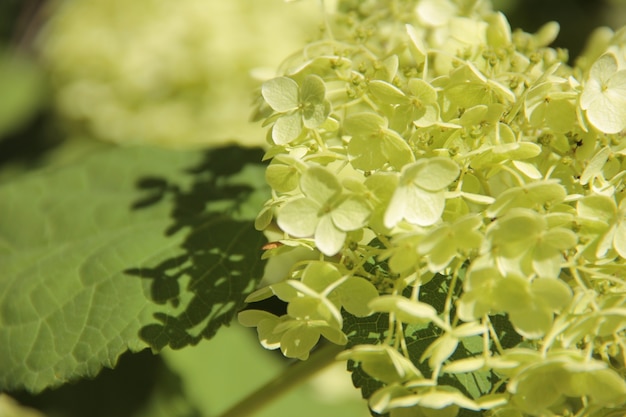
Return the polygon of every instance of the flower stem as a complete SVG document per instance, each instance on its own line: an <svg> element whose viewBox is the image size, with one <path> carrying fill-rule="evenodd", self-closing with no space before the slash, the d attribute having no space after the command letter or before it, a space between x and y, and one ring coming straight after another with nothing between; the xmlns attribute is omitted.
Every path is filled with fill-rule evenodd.
<svg viewBox="0 0 626 417"><path fill-rule="evenodd" d="M308 360L295 363L286 368L281 374L240 401L228 410L219 416L221 417L246 417L252 415L271 402L314 375L335 361L336 355L346 348L333 344L327 344L312 353Z"/></svg>

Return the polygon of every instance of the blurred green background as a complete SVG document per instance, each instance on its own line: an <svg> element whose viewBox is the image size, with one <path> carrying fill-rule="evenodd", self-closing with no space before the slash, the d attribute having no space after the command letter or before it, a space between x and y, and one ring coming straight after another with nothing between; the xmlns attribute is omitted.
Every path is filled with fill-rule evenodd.
<svg viewBox="0 0 626 417"><path fill-rule="evenodd" d="M266 138L263 128L249 122L254 91L262 79L271 77L284 57L318 35L321 17L317 1L308 0L287 4L281 0L188 0L182 1L142 0L0 0L0 184L47 165L65 163L102 145L102 141L126 145L152 145L176 148L199 148L234 142L246 146L262 146ZM235 325L220 332L211 342L180 351L166 351L157 357L149 353L124 356L116 370L104 370L96 380L84 381L36 396L12 392L13 397L30 408L19 407L9 396L0 393L0 417L41 415L35 408L49 416L216 416L247 394L279 374L288 364L275 352L264 351L258 344L254 332ZM532 32L551 19L559 22L562 30L554 46L568 48L572 61L584 46L585 39L594 28L605 24L615 29L626 24L626 0L494 0L495 7L506 13L513 27ZM298 417L329 416L357 417L370 415L351 384L349 376L341 366L298 388L263 411L259 416L291 417L297 409Z"/></svg>

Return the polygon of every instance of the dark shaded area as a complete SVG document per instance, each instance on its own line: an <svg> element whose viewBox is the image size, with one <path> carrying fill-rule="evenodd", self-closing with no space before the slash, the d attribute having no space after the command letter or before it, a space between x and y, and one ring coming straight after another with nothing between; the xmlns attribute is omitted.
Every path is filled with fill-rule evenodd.
<svg viewBox="0 0 626 417"><path fill-rule="evenodd" d="M25 1L19 0L2 0L0 3L0 45L9 43L13 37L18 23L20 12L23 8Z"/></svg>
<svg viewBox="0 0 626 417"><path fill-rule="evenodd" d="M289 304L281 300L277 296L272 296L272 297L259 301L254 302L247 304L244 310L260 310L268 312L277 316L281 316L287 314L287 305Z"/></svg>
<svg viewBox="0 0 626 417"><path fill-rule="evenodd" d="M40 29L45 17L45 6L51 0L2 0L0 3L0 46L9 45L13 48L27 50L31 48L34 39Z"/></svg>
<svg viewBox="0 0 626 417"><path fill-rule="evenodd" d="M255 179L241 175L246 166L256 165L261 173L265 166L261 162L263 152L259 149L248 149L231 146L207 151L200 165L189 168L186 172L192 179L191 187L173 183L169 179L153 176L140 179L136 186L145 195L133 204L133 209L138 210L158 203L164 199L171 199L172 205L171 216L173 221L164 234L187 233L181 247L182 253L162 261L155 265L130 268L124 272L150 281L152 302L182 309L179 314L171 314L169 308L154 315L156 322L141 329L140 337L156 350L169 346L176 349L213 337L221 325L227 325L244 305L244 299L255 287L262 275L264 263L261 259L261 247L265 241L263 234L255 230L252 220L239 220L254 193L265 192L254 188Z"/></svg>
<svg viewBox="0 0 626 417"><path fill-rule="evenodd" d="M20 171L39 168L45 165L47 154L62 143L61 134L54 124L51 109L48 102L48 97L42 95L40 103L26 119L12 131L0 133L0 170L10 165ZM31 43L41 25L43 16L42 10L47 0L0 0L0 54L7 54L2 58L6 59L14 55L27 59L36 59L31 49ZM32 65L40 65L34 61Z"/></svg>
<svg viewBox="0 0 626 417"><path fill-rule="evenodd" d="M568 49L571 64L573 63L582 50L589 35L595 28L606 24L605 17L611 10L609 2L605 0L522 0L517 2L514 8L506 13L512 29L520 28L527 32L534 33L544 24L550 21L557 21L560 25L560 32L558 37L551 46Z"/></svg>
<svg viewBox="0 0 626 417"><path fill-rule="evenodd" d="M137 354L126 353L122 356L115 370L105 369L94 379L64 385L58 389L45 391L37 395L32 395L25 392L10 393L20 403L37 409L49 416L78 417L131 417L144 408L156 395L169 396L174 399L183 397L182 383L179 377L167 368L162 359L146 350ZM200 413L190 408L189 412L184 415L187 417L200 417Z"/></svg>
<svg viewBox="0 0 626 417"><path fill-rule="evenodd" d="M352 315L344 310L342 310L344 321L343 331L348 337L348 343L346 349L362 344L383 344L389 324L389 314L376 313L367 317L357 317ZM347 364L347 368L351 375L353 384L356 388L361 390L361 394L364 399L369 399L372 394L385 384L371 377L362 369L360 365L350 360ZM371 415L375 417L385 417L390 414L379 414L370 410ZM376 328L375 333L370 329Z"/></svg>
<svg viewBox="0 0 626 417"><path fill-rule="evenodd" d="M9 165L18 166L24 170L36 169L45 166L47 161L46 156L53 150L63 143L60 132L55 128L48 113L41 112L29 123L6 137L0 139L0 169Z"/></svg>

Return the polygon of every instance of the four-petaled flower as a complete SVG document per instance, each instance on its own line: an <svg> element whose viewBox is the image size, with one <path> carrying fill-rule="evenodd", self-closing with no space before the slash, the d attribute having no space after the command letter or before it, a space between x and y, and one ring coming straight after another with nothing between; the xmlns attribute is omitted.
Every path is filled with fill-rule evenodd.
<svg viewBox="0 0 626 417"><path fill-rule="evenodd" d="M303 132L304 128L311 129L320 127L326 120L330 112L330 104L325 98L326 89L324 82L319 76L309 75L304 78L300 87L295 80L284 76L272 79L264 83L262 87L262 96L272 109L279 114L272 128L272 138L277 145L284 145L298 138Z"/></svg>
<svg viewBox="0 0 626 417"><path fill-rule="evenodd" d="M580 106L585 112L588 120L597 129L605 133L617 133L626 128L626 69L619 70L616 56L611 53L606 53L596 60L592 66L580 97Z"/></svg>
<svg viewBox="0 0 626 417"><path fill-rule="evenodd" d="M411 164L404 166L400 175L399 185L395 191L385 214L384 221L386 227L391 228L403 219L418 226L429 226L434 224L441 218L445 205L445 189L459 176L459 169L457 165L452 159L444 157L434 157L427 159L421 159Z"/></svg>
<svg viewBox="0 0 626 417"><path fill-rule="evenodd" d="M277 216L277 222L280 228L291 236L300 238L314 236L315 243L318 249L327 256L335 255L340 251L345 241L347 232L362 228L370 214L371 210L364 198L356 194L347 194L342 192L342 187L335 175L324 168L315 165L303 173L300 180L300 188L304 196L288 202L279 212Z"/></svg>

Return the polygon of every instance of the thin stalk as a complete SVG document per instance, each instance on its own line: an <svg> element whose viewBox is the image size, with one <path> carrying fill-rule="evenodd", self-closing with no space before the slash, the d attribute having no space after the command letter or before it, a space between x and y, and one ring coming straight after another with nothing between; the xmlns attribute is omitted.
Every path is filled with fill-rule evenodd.
<svg viewBox="0 0 626 417"><path fill-rule="evenodd" d="M327 344L311 354L310 358L305 361L300 361L286 368L281 374L240 401L231 408L223 413L220 417L246 417L251 416L262 409L262 408L286 393L293 388L309 379L315 374L334 362L337 354L344 350L344 347L332 344Z"/></svg>

